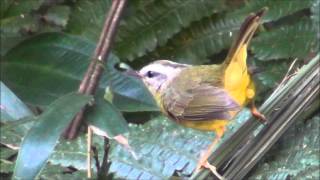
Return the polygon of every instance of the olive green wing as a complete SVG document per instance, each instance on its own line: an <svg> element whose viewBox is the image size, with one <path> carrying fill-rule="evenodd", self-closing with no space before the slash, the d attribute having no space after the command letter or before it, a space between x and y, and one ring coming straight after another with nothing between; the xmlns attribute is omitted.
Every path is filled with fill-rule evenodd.
<svg viewBox="0 0 320 180"><path fill-rule="evenodd" d="M229 111L239 110L239 106L228 94L224 89L220 87L216 87L206 82L200 82L188 81L187 85L183 87L179 86L182 83L172 83L167 89L162 98L163 102L163 108L167 113L171 117L176 120L185 120L196 121L209 120L216 119L227 120L231 118Z"/></svg>

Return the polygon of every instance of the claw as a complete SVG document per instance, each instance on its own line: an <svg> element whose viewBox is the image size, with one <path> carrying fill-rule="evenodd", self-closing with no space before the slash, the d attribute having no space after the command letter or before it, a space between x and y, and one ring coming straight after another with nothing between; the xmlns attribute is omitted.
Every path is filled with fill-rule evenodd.
<svg viewBox="0 0 320 180"><path fill-rule="evenodd" d="M217 136L209 146L207 150L204 154L202 154L200 159L199 160L195 170L195 172L197 172L203 167L209 169L216 177L220 179L224 179L217 171L215 166L211 165L208 161L208 159L211 153L216 146L217 144L220 140L224 132L224 127L221 127L219 131L216 131Z"/></svg>
<svg viewBox="0 0 320 180"><path fill-rule="evenodd" d="M208 169L210 169L211 172L220 180L224 180L225 178L217 172L217 171L216 167L212 165L206 161L204 167Z"/></svg>
<svg viewBox="0 0 320 180"><path fill-rule="evenodd" d="M196 172L197 172L203 167L209 169L218 179L222 180L226 179L223 176L218 173L216 167L212 165L206 160L203 161L203 157L198 163L196 168L195 171Z"/></svg>
<svg viewBox="0 0 320 180"><path fill-rule="evenodd" d="M259 111L256 107L254 103L252 102L250 110L252 115L258 119L264 124L266 124L267 120L265 116L261 113Z"/></svg>

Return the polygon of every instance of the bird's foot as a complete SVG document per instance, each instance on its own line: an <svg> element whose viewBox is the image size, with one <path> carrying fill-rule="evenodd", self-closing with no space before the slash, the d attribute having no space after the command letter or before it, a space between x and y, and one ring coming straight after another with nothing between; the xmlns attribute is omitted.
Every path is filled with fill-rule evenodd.
<svg viewBox="0 0 320 180"><path fill-rule="evenodd" d="M265 116L260 112L259 111L254 105L253 105L250 110L251 110L251 114L258 119L264 124L266 124L267 120Z"/></svg>
<svg viewBox="0 0 320 180"><path fill-rule="evenodd" d="M199 171L202 167L209 169L218 179L222 180L226 179L221 175L220 175L215 166L212 165L206 160L203 161L201 158L197 165L195 172Z"/></svg>

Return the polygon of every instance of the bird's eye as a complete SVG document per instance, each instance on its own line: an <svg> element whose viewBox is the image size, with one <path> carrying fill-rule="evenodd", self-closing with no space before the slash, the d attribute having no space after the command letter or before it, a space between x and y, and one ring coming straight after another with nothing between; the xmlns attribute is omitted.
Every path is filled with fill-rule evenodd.
<svg viewBox="0 0 320 180"><path fill-rule="evenodd" d="M147 73L147 77L150 78L152 78L156 76L158 74L156 72L152 71L148 71Z"/></svg>

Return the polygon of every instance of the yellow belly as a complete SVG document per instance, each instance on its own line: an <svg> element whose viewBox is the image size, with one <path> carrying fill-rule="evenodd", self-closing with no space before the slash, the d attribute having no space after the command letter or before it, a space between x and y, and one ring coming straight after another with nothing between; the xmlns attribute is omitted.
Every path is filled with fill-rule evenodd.
<svg viewBox="0 0 320 180"><path fill-rule="evenodd" d="M210 120L206 121L184 121L178 122L184 126L195 129L199 130L208 131L215 131L223 127L228 124L229 121L230 123L230 120Z"/></svg>

